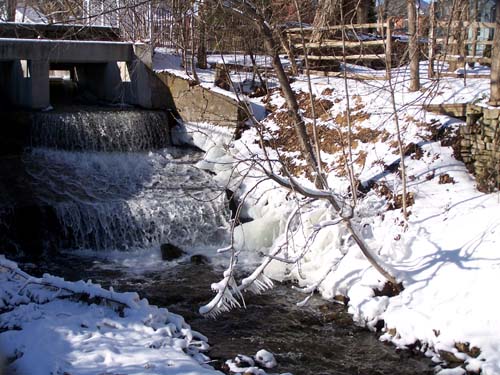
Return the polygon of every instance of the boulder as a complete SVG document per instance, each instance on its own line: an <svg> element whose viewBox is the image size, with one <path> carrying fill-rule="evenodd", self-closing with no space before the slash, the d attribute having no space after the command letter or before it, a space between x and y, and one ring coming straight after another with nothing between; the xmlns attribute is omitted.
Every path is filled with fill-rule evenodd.
<svg viewBox="0 0 500 375"><path fill-rule="evenodd" d="M162 244L160 248L161 252L162 260L170 261L173 260L177 259L186 254L183 250L178 247L174 245L169 243L164 243L166 244Z"/></svg>
<svg viewBox="0 0 500 375"><path fill-rule="evenodd" d="M262 367L267 368L269 369L277 366L277 362L273 354L265 349L261 349L256 353L254 357L256 362Z"/></svg>
<svg viewBox="0 0 500 375"><path fill-rule="evenodd" d="M194 254L196 255L191 256L190 261L192 264L198 265L202 265L210 263L210 260L206 256L199 254Z"/></svg>

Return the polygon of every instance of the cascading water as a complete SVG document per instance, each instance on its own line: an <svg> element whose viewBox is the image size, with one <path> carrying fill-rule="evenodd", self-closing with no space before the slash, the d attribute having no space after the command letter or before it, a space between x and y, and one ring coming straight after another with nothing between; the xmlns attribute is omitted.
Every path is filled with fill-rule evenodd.
<svg viewBox="0 0 500 375"><path fill-rule="evenodd" d="M80 111L65 113L45 113L36 115L31 133L32 149L24 154L23 161L35 201L42 207L49 207L56 216L60 230L55 239L57 248L116 249L145 248L158 246L164 242L187 246L208 244L221 241L225 232L227 211L224 190L218 187L206 173L196 168L194 164L201 155L196 151L169 147L168 113L159 111Z"/></svg>
<svg viewBox="0 0 500 375"><path fill-rule="evenodd" d="M173 157L179 150L171 148L145 153L120 153L73 152L44 149L35 149L25 157L28 174L32 177L37 197L43 204L52 206L64 231L63 238L67 241L66 246L99 249L118 249L155 246L163 242L191 245L221 240L219 228L225 225L225 214L224 195L205 173L193 167L193 155L188 154L178 158Z"/></svg>
<svg viewBox="0 0 500 375"><path fill-rule="evenodd" d="M143 151L166 147L170 144L168 126L168 112L160 111L115 110L80 110L60 113L56 112L39 113L35 116L31 132L31 144L36 147L46 147L65 150L94 151Z"/></svg>

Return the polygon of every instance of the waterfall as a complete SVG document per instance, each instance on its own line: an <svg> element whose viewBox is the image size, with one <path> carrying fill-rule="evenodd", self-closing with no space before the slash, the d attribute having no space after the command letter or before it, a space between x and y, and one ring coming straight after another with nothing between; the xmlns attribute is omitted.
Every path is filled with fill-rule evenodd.
<svg viewBox="0 0 500 375"><path fill-rule="evenodd" d="M192 166L196 155L174 148L143 153L72 152L46 149L35 149L25 157L26 166L38 198L42 204L53 206L63 229L62 237L66 247L74 247L98 249L121 249L156 246L163 242L169 242L185 245L206 244L220 240L221 230L226 224L226 209L224 191L217 187L208 174Z"/></svg>
<svg viewBox="0 0 500 375"><path fill-rule="evenodd" d="M51 223L50 241L56 241L53 247L69 249L120 250L154 247L166 242L182 246L195 246L219 243L226 236L228 209L223 188L218 186L207 173L193 166L202 156L200 152L169 146L168 113L159 111L90 111L86 110L63 113L47 113L37 114L32 126L31 147L22 156L23 172L22 185L27 187L36 205L47 208L58 224L58 230L54 230L53 219ZM47 233L44 227L36 233Z"/></svg>
<svg viewBox="0 0 500 375"><path fill-rule="evenodd" d="M168 113L164 111L110 110L79 110L71 112L50 112L37 114L34 118L31 134L31 142L33 147L46 147L65 150L94 151L137 151L148 150L166 147L170 144L168 125Z"/></svg>

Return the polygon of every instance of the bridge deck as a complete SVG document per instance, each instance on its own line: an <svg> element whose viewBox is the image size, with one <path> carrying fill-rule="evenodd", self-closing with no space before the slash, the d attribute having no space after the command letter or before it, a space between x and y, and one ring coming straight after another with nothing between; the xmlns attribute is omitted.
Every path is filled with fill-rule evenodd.
<svg viewBox="0 0 500 375"><path fill-rule="evenodd" d="M131 61L133 57L133 44L121 42L91 41L59 40L29 39L19 39L10 38L6 39L0 39L0 61L25 60L41 60L58 63L98 63L116 61Z"/></svg>
<svg viewBox="0 0 500 375"><path fill-rule="evenodd" d="M28 23L6 22L0 22L0 38L44 39L71 40L83 40L120 41L120 29L115 27L101 26L92 26L77 24L38 24Z"/></svg>

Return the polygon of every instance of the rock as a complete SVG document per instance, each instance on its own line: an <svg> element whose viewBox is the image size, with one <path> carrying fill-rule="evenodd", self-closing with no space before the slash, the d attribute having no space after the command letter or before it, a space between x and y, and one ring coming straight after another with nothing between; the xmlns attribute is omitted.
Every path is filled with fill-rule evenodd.
<svg viewBox="0 0 500 375"><path fill-rule="evenodd" d="M439 350L438 352L440 357L445 361L450 364L460 364L464 362L464 360L457 357L454 353L447 351L443 350Z"/></svg>
<svg viewBox="0 0 500 375"><path fill-rule="evenodd" d="M253 367L255 364L254 360L250 357L245 355L238 354L235 358L234 362L236 363L237 367L242 368Z"/></svg>
<svg viewBox="0 0 500 375"><path fill-rule="evenodd" d="M377 332L381 332L385 327L385 321L382 319L378 319L374 326L374 327Z"/></svg>
<svg viewBox="0 0 500 375"><path fill-rule="evenodd" d="M255 88L255 89L251 94L250 92L249 97L254 98L261 97L267 94L268 92L266 87L258 86L260 87Z"/></svg>
<svg viewBox="0 0 500 375"><path fill-rule="evenodd" d="M397 332L396 328L391 328L387 329L387 334L393 337L395 337L397 333Z"/></svg>
<svg viewBox="0 0 500 375"><path fill-rule="evenodd" d="M254 357L256 362L262 367L267 368L272 368L276 366L277 365L277 361L275 359L273 354L266 350L262 349L256 353L255 357Z"/></svg>
<svg viewBox="0 0 500 375"><path fill-rule="evenodd" d="M452 177L448 174L443 174L439 176L439 184L454 184L455 182L454 178Z"/></svg>
<svg viewBox="0 0 500 375"><path fill-rule="evenodd" d="M210 263L210 260L205 256L200 254L196 254L192 256L191 255L190 261L192 264L199 265L204 265Z"/></svg>
<svg viewBox="0 0 500 375"><path fill-rule="evenodd" d="M389 210L398 209L402 208L403 204L403 195L401 194L397 194L394 198L394 202L390 203L388 208ZM415 202L415 196L413 192L408 192L406 196L406 205L407 207L412 206Z"/></svg>
<svg viewBox="0 0 500 375"><path fill-rule="evenodd" d="M455 348L459 351L464 353L474 358L477 358L480 354L481 352L479 348L474 346L470 348L470 344L467 342L463 343L459 342L455 344Z"/></svg>
<svg viewBox="0 0 500 375"><path fill-rule="evenodd" d="M222 64L217 64L215 68L215 72L214 85L227 91L231 91L231 80L228 69Z"/></svg>
<svg viewBox="0 0 500 375"><path fill-rule="evenodd" d="M185 254L183 250L176 246L172 244L168 243L164 244L162 244L160 248L161 252L162 260L171 261L179 258Z"/></svg>
<svg viewBox="0 0 500 375"><path fill-rule="evenodd" d="M231 212L231 219L232 219L236 218L238 207L238 203L236 198L235 197L235 193L228 189L225 190L226 197L229 203L229 207Z"/></svg>
<svg viewBox="0 0 500 375"><path fill-rule="evenodd" d="M410 143L404 147L404 155L407 156L411 156L412 159L419 160L423 157L423 151L420 145L414 143Z"/></svg>
<svg viewBox="0 0 500 375"><path fill-rule="evenodd" d="M404 287L402 283L399 283L395 285L392 282L388 281L383 285L382 289L374 289L374 295L377 296L384 296L393 297L400 294L400 292L404 290Z"/></svg>
<svg viewBox="0 0 500 375"><path fill-rule="evenodd" d="M334 322L336 326L343 327L348 327L352 325L353 325L353 323L352 316L344 310L336 310L338 311L333 311L326 313L324 313L322 317L324 322Z"/></svg>

